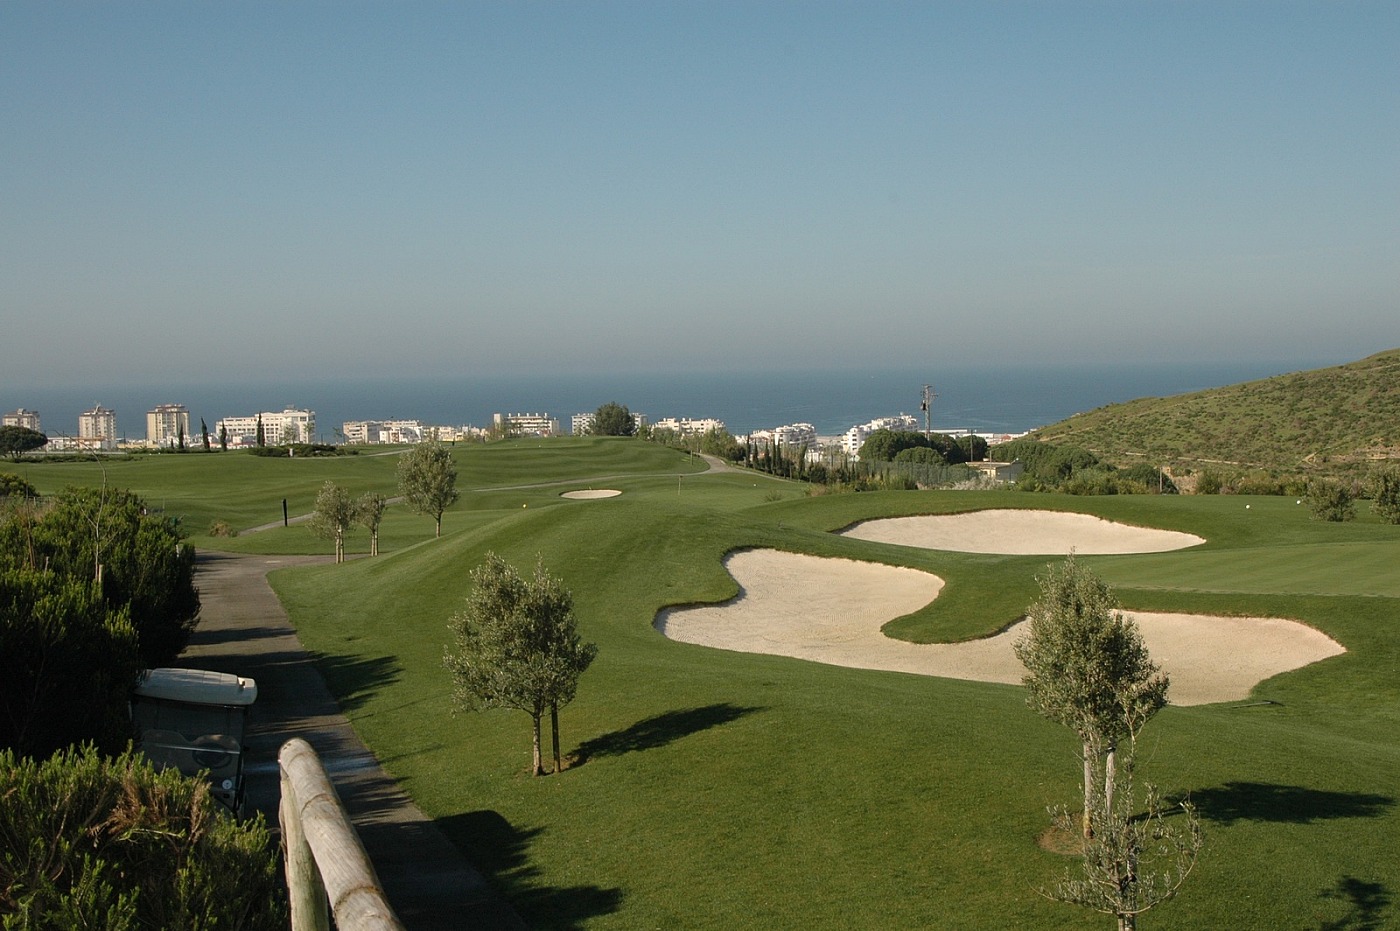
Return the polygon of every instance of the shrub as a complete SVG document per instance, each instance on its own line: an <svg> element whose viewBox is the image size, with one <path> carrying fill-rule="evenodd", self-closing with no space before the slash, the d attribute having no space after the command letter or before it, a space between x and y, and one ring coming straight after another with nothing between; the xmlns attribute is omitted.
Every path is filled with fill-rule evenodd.
<svg viewBox="0 0 1400 931"><path fill-rule="evenodd" d="M1333 522L1341 522L1351 520L1354 515L1354 493L1350 487L1340 482L1323 479L1314 479L1307 484L1307 501L1315 519Z"/></svg>
<svg viewBox="0 0 1400 931"><path fill-rule="evenodd" d="M208 535L212 537L226 537L230 538L239 536L238 530L230 525L227 521L220 519L212 522L208 531Z"/></svg>
<svg viewBox="0 0 1400 931"><path fill-rule="evenodd" d="M1202 471L1199 475L1196 482L1196 494L1206 495L1221 494L1224 488L1223 478L1217 473L1212 471Z"/></svg>
<svg viewBox="0 0 1400 931"><path fill-rule="evenodd" d="M1400 524L1400 469L1390 468L1379 473L1373 477L1370 491L1373 499L1375 512L1384 522L1392 524Z"/></svg>
<svg viewBox="0 0 1400 931"><path fill-rule="evenodd" d="M0 498L8 497L31 498L38 496L37 489L20 476L9 473L0 473Z"/></svg>
<svg viewBox="0 0 1400 931"><path fill-rule="evenodd" d="M103 758L90 745L39 761L23 759L8 751L0 752L0 837L0 921L7 930L34 931L86 928L132 931L148 928L273 930L287 925L276 850L261 817L240 824L227 815L211 797L207 783L168 770L158 774L144 758L129 751L116 758Z"/></svg>

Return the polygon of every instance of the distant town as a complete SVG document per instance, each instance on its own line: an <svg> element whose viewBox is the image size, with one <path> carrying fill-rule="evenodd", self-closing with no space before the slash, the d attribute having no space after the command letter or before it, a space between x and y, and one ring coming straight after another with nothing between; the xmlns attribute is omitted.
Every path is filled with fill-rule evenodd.
<svg viewBox="0 0 1400 931"><path fill-rule="evenodd" d="M316 436L315 411L291 408L223 418L210 425L201 420L192 430L188 408L180 403L159 404L145 413L145 436L139 439L125 438L118 430L116 411L98 404L78 415L75 433L54 430L43 450L51 452L103 452L200 448L238 449L266 445L310 444ZM580 435L590 432L593 413L575 413L569 420L569 431L562 431L560 419L541 413L496 413L489 427L430 425L411 419L346 421L335 432L336 444L361 446L414 444L427 441L482 441L494 437ZM819 436L812 423L796 423L753 431L737 440L806 449L814 455L842 452L855 457L866 439L877 430L916 431L928 430L955 438L978 435L990 445L1007 442L1025 434L977 432L964 427L931 428L916 415L903 413L854 425L837 436ZM683 437L727 430L721 419L665 417L652 422L644 414L632 413L639 432ZM17 426L44 433L41 414L21 407L0 417L4 426Z"/></svg>

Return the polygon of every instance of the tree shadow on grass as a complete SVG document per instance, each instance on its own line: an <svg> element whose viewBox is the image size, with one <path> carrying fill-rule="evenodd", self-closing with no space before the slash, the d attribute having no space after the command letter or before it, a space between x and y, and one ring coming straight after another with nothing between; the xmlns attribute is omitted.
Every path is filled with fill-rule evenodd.
<svg viewBox="0 0 1400 931"><path fill-rule="evenodd" d="M343 709L347 712L363 707L382 687L396 683L402 675L402 666L397 657L390 655L376 657L312 652L311 654L327 685Z"/></svg>
<svg viewBox="0 0 1400 931"><path fill-rule="evenodd" d="M1361 880L1348 876L1343 876L1334 887L1320 892L1318 898L1343 901L1348 907L1347 913L1335 921L1324 921L1320 926L1320 931L1377 931L1390 923L1386 913L1392 901L1384 884Z"/></svg>
<svg viewBox="0 0 1400 931"><path fill-rule="evenodd" d="M532 864L528 855L529 846L544 834L543 827L527 828L515 826L495 811L475 811L440 819L436 822L448 837L506 898L529 927L571 930L582 928L595 918L617 912L624 898L621 889L587 885L552 887L539 884L540 870ZM478 921L473 927L518 927L505 921L480 923L481 916L474 916Z"/></svg>
<svg viewBox="0 0 1400 931"><path fill-rule="evenodd" d="M608 733L581 743L575 752L574 765L581 765L594 757L617 756L632 752L659 748L683 737L734 721L765 709L758 707L737 706L727 703L715 704L677 711L669 711L640 721L623 730Z"/></svg>
<svg viewBox="0 0 1400 931"><path fill-rule="evenodd" d="M1338 792L1269 783L1235 781L1192 793L1189 798L1203 817L1215 823L1227 825L1239 821L1257 821L1305 824L1316 821L1343 818L1376 817L1396 803L1392 796L1369 793Z"/></svg>

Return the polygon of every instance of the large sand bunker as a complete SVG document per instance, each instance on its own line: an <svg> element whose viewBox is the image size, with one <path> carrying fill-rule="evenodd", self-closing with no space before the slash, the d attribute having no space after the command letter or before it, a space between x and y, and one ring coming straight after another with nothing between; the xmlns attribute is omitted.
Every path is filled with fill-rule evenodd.
<svg viewBox="0 0 1400 931"><path fill-rule="evenodd" d="M1021 623L994 637L959 644L914 644L885 637L880 628L885 622L923 607L937 595L944 583L936 576L915 570L841 559L829 559L767 550L733 552L724 563L741 588L738 597L725 604L667 609L655 620L658 630L671 639L725 649L787 656L848 667L887 670L986 682L1019 683L1024 672L1011 647L1024 628ZM1171 677L1170 701L1178 706L1245 699L1258 681L1345 651L1322 632L1293 621L1273 618L1235 618L1131 612L1153 657Z"/></svg>
<svg viewBox="0 0 1400 931"><path fill-rule="evenodd" d="M621 494L621 490L607 489L586 489L564 492L559 496L563 498L578 500L591 500L615 497Z"/></svg>
<svg viewBox="0 0 1400 931"><path fill-rule="evenodd" d="M1202 544L1205 540L1192 534L1126 525L1085 514L1021 509L999 509L940 515L929 515L869 520L843 531L844 535L865 540L957 552L1016 555L1066 555L1072 550L1081 555L1164 552Z"/></svg>

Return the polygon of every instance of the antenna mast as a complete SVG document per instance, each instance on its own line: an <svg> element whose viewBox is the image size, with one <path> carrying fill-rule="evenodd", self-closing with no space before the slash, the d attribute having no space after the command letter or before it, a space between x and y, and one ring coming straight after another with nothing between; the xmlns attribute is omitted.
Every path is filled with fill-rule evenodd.
<svg viewBox="0 0 1400 931"><path fill-rule="evenodd" d="M930 416L930 412L933 400L938 396L933 391L930 385L926 384L922 386L922 396L921 409L924 414L925 426L925 435L926 439L931 438Z"/></svg>

